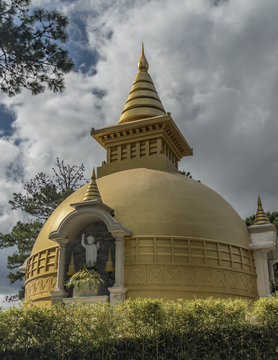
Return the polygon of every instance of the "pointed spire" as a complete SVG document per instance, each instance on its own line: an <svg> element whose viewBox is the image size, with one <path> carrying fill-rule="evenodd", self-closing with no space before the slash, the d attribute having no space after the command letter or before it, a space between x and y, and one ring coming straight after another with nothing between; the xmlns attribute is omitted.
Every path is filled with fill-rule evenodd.
<svg viewBox="0 0 278 360"><path fill-rule="evenodd" d="M269 222L269 221L262 207L262 205L261 200L259 195L258 197L258 206L257 211L254 222L254 225L268 224Z"/></svg>
<svg viewBox="0 0 278 360"><path fill-rule="evenodd" d="M111 255L111 250L109 247L109 252L108 257L104 271L110 273L108 272L113 272L114 270L113 261Z"/></svg>
<svg viewBox="0 0 278 360"><path fill-rule="evenodd" d="M141 54L138 64L138 70L141 71L148 71L149 67L149 65L144 53L144 45L142 41L142 44Z"/></svg>
<svg viewBox="0 0 278 360"><path fill-rule="evenodd" d="M138 64L138 69L139 71L136 77L123 110L120 118L118 122L120 124L124 123L158 116L165 115L166 113L152 81L151 77L148 72L149 65L144 53L144 47L142 42L142 46L141 55Z"/></svg>
<svg viewBox="0 0 278 360"><path fill-rule="evenodd" d="M67 274L69 277L76 273L76 269L73 256L73 251L71 257L71 258Z"/></svg>
<svg viewBox="0 0 278 360"><path fill-rule="evenodd" d="M84 196L83 201L93 200L97 200L102 201L101 198L96 181L95 170L94 168L93 170L90 183L88 185L87 190Z"/></svg>

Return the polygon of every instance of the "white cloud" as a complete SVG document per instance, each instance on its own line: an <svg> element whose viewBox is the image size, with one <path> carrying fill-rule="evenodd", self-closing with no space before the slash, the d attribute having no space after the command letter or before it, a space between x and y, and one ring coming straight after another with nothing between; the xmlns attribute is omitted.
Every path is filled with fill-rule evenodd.
<svg viewBox="0 0 278 360"><path fill-rule="evenodd" d="M232 1L222 2L216 7L206 0L189 1L121 1L101 2L77 1L59 4L49 0L44 6L60 6L69 16L79 14L85 23L89 41L88 48L97 49L101 57L97 65L97 75L68 74L66 91L61 95L45 94L35 97L25 93L16 98L3 100L17 112L14 138L5 140L11 155L5 160L7 164L11 157L18 158L20 152L26 180L42 169L50 169L57 155L74 162L84 162L90 167L104 156L98 145L93 143L89 136L90 126L98 127L116 123L136 73L140 42L144 40L152 76L166 109L170 111L192 146L196 149L195 160L184 160L183 164L189 163L194 175L216 188L220 188L229 199L236 199L234 203L244 216L249 212L245 205L238 202L244 192L251 197L250 188L254 172L247 168L246 161L256 173L268 171L267 166L275 166L275 133L277 126L275 121L277 88L277 49L278 27L275 20L278 7L277 1ZM103 89L108 93L102 100L91 94L94 88ZM275 206L266 190L266 194L261 194L271 209ZM19 146L12 145L15 138L23 140ZM265 148L258 153L258 145ZM235 193L237 183L239 196ZM263 172L259 177L263 181ZM259 183L256 190L260 192Z"/></svg>

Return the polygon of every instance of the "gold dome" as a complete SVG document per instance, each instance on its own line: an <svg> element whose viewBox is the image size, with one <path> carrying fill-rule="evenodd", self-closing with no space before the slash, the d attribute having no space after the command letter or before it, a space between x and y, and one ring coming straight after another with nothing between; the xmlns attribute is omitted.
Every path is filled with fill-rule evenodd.
<svg viewBox="0 0 278 360"><path fill-rule="evenodd" d="M253 298L257 296L255 268L252 255L248 247L250 240L245 224L232 207L220 196L211 189L200 183L176 172L167 172L143 168L138 168L116 172L96 180L103 202L115 210L115 218L123 225L132 231L133 235L125 239L125 286L128 290L127 297L131 298L144 297L161 297L169 299L190 298L197 296L233 297L238 296ZM56 230L62 220L75 209L69 205L83 200L88 185L84 185L64 201L53 213L45 224L34 245L26 274L26 298L44 305L50 305L50 290L43 292L37 288L40 280L42 285L47 281L54 289L57 273L58 244L48 238L50 233ZM46 259L51 252L55 263L49 273L36 271L39 258Z"/></svg>
<svg viewBox="0 0 278 360"><path fill-rule="evenodd" d="M209 239L242 246L248 247L250 240L246 226L234 209L218 194L206 186L181 174L158 171L150 169L139 168L119 172L97 179L98 186L103 202L115 210L115 216L118 221L132 231L134 235L153 235L184 236ZM50 232L55 231L60 223L73 209L70 204L82 201L88 185L84 185L64 201L53 213L47 221L38 237L32 250L32 254L57 244L53 241L48 239Z"/></svg>

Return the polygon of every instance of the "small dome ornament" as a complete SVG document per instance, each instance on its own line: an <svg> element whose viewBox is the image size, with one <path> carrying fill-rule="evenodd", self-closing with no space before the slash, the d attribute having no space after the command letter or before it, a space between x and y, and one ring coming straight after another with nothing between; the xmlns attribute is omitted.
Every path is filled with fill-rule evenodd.
<svg viewBox="0 0 278 360"><path fill-rule="evenodd" d="M96 181L95 170L94 168L91 176L91 180L88 186L87 190L83 199L83 201L93 200L97 200L101 201L101 198Z"/></svg>
<svg viewBox="0 0 278 360"><path fill-rule="evenodd" d="M138 70L141 71L148 71L149 67L149 65L144 53L144 45L142 41L142 47L141 54L138 64Z"/></svg>
<svg viewBox="0 0 278 360"><path fill-rule="evenodd" d="M257 212L255 217L254 224L255 225L269 224L270 223L262 207L262 203L259 195L258 197L258 205Z"/></svg>

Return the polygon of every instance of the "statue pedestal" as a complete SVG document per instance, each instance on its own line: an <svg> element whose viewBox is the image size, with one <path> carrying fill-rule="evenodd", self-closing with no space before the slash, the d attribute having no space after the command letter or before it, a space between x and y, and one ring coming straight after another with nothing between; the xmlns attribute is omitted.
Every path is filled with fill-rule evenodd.
<svg viewBox="0 0 278 360"><path fill-rule="evenodd" d="M57 297L54 301L54 297L52 294L52 303L59 304L57 303L63 304L67 307L70 306L91 305L96 304L108 303L109 301L111 305L115 305L125 300L126 299L126 295L127 289L123 287L112 287L108 288L109 292L110 292L110 296L106 295L98 296L89 296L67 297L63 297L61 296Z"/></svg>
<svg viewBox="0 0 278 360"><path fill-rule="evenodd" d="M105 296L91 296L79 297L63 298L62 300L66 307L74 305L73 306L85 305L100 304L108 302L108 295L103 295Z"/></svg>

